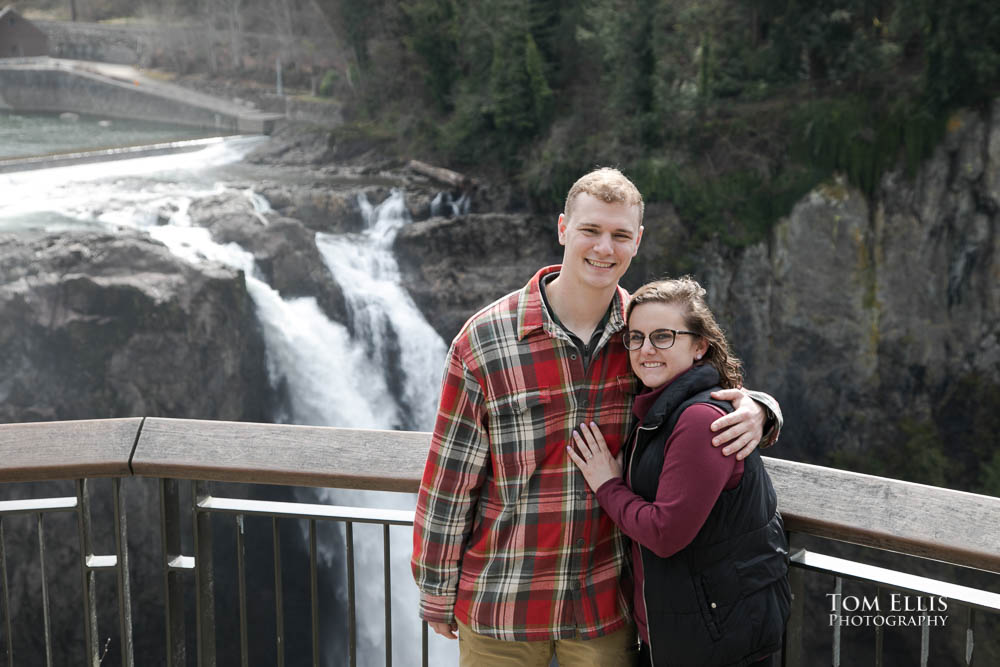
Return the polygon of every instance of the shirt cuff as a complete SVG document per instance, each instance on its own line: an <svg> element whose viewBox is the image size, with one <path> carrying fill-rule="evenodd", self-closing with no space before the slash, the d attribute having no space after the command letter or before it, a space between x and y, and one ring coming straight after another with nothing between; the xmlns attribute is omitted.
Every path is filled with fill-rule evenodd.
<svg viewBox="0 0 1000 667"><path fill-rule="evenodd" d="M757 402L766 411L767 415L763 429L762 439L759 446L763 449L771 446L777 442L783 423L783 416L778 402L772 397L766 393L750 390L745 390L746 395Z"/></svg>
<svg viewBox="0 0 1000 667"><path fill-rule="evenodd" d="M455 596L437 596L424 593L420 594L420 608L419 615L422 620L429 622L437 622L450 624L455 622L454 610L455 600Z"/></svg>
<svg viewBox="0 0 1000 667"><path fill-rule="evenodd" d="M775 414L771 411L767 405L762 404L767 413L767 417L763 427L763 435L760 444L760 448L768 448L776 443L780 435L781 424Z"/></svg>

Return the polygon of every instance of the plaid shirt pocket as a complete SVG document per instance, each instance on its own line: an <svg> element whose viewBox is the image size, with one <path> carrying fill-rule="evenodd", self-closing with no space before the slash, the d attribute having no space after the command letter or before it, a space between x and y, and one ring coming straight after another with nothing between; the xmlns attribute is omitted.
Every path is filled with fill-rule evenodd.
<svg viewBox="0 0 1000 667"><path fill-rule="evenodd" d="M495 487L502 503L507 506L516 501L538 465L545 456L547 412L552 400L549 390L543 388L520 391L487 402L488 429L492 445L492 462ZM531 447L525 447L525 443L531 443Z"/></svg>

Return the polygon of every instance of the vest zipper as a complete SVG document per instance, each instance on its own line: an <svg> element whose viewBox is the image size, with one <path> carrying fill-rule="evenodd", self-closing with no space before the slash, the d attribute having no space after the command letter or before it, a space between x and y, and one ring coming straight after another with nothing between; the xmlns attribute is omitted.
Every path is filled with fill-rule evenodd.
<svg viewBox="0 0 1000 667"><path fill-rule="evenodd" d="M646 573L648 569L644 559L643 547L640 544L640 558L643 568L642 597L642 602L646 616L647 632L649 639L648 645L650 656L650 666L655 667L655 663L652 642L652 634L650 630L648 607L646 600ZM653 426L647 427L640 425L636 430L631 454L629 460L628 481L633 480L633 467L635 460L635 455L639 437L639 432L645 430L654 431L657 427Z"/></svg>
<svg viewBox="0 0 1000 667"><path fill-rule="evenodd" d="M628 458L628 475L627 480L632 480L633 467L635 460L635 450L638 442L639 432L645 430L656 430L657 426L646 427L640 424L636 429L634 433L632 450Z"/></svg>

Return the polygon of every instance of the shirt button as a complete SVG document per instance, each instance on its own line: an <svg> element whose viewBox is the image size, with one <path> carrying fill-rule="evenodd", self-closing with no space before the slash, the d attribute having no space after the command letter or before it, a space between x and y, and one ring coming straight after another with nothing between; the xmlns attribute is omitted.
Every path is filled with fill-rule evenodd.
<svg viewBox="0 0 1000 667"><path fill-rule="evenodd" d="M583 547L585 543L585 540L581 538L576 541L576 545L579 547Z"/></svg>
<svg viewBox="0 0 1000 667"><path fill-rule="evenodd" d="M716 603L712 602L714 603L711 603L711 607L712 609L716 609L717 607Z"/></svg>

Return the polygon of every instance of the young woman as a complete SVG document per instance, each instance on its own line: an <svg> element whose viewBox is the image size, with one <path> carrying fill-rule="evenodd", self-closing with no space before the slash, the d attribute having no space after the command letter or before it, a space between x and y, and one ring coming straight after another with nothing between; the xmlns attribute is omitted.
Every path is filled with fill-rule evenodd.
<svg viewBox="0 0 1000 667"><path fill-rule="evenodd" d="M596 494L601 506L633 543L632 550L635 581L634 615L641 639L640 665L669 666L766 665L780 648L790 603L787 575L787 544L772 485L757 450L741 462L712 448L710 423L733 408L708 396L713 389L741 387L742 369L705 302L705 290L692 278L647 283L634 294L627 310L628 328L623 337L633 370L646 388L636 399L633 411L638 423L617 459L611 455L596 423L581 425L568 452Z"/></svg>

